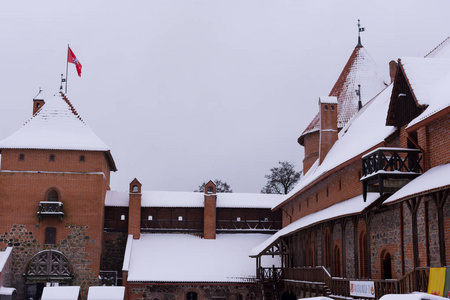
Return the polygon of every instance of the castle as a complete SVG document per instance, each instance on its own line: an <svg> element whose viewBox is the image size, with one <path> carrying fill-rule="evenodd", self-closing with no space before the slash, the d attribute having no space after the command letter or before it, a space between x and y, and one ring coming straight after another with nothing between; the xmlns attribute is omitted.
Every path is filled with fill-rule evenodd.
<svg viewBox="0 0 450 300"><path fill-rule="evenodd" d="M138 179L131 180L128 192L111 191L110 175L117 170L110 148L99 139L82 118L66 95L60 91L49 99L33 99L33 115L17 132L0 142L0 299L40 299L45 286L80 286L80 298L87 299L89 287L101 285L124 285L126 299L185 299L189 300L206 299L293 299L310 296L353 297L349 282L373 281L373 294L367 298L378 298L387 293L406 293L415 290L425 290L430 267L446 266L448 258L450 213L448 200L450 163L450 101L448 97L450 77L450 39L447 39L424 58L404 58L390 62L391 83L383 82L360 40L330 94L318 98L319 112L297 141L306 149L303 164L304 175L289 195L217 193L214 181L207 182L203 193L145 191Z"/></svg>

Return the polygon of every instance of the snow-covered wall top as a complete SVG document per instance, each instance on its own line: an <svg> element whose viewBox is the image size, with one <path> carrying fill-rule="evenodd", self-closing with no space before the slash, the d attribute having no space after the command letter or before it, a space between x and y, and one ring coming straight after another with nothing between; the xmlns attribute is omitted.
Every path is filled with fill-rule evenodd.
<svg viewBox="0 0 450 300"><path fill-rule="evenodd" d="M219 282L223 283L230 282L236 283L245 282L255 277L255 261L247 255L250 250L267 239L268 235L260 234L217 234L216 239L203 239L197 236L182 234L141 234L140 239L132 241L130 248L131 252L128 268L128 282ZM261 263L266 266L280 266L279 257L272 258L270 257ZM168 259L160 259L164 256Z"/></svg>
<svg viewBox="0 0 450 300"><path fill-rule="evenodd" d="M1 272L5 271L3 269L7 262L9 257L10 256L12 251L12 247L8 247L4 250L6 251L0 251L0 272Z"/></svg>
<svg viewBox="0 0 450 300"><path fill-rule="evenodd" d="M59 93L49 99L45 100L45 105L27 122L17 131L13 134L0 142L0 149L41 149L64 150L109 151L109 147L104 142L100 140L90 128L64 99Z"/></svg>
<svg viewBox="0 0 450 300"><path fill-rule="evenodd" d="M143 191L142 194L141 207L204 207L204 194L197 192L178 192L156 191ZM216 207L221 208L271 208L280 202L284 197L284 195L272 194L232 193L218 193L217 198ZM129 192L113 191L107 191L105 203L106 206L128 207L129 203Z"/></svg>

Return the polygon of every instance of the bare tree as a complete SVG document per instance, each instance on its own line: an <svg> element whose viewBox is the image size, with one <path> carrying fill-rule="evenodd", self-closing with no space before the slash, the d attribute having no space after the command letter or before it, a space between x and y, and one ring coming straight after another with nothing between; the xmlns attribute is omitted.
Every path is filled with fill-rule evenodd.
<svg viewBox="0 0 450 300"><path fill-rule="evenodd" d="M265 176L268 180L266 184L261 191L261 193L272 194L288 194L293 188L300 178L301 172L295 171L293 163L285 161L279 163L280 167L275 167L270 169L270 174Z"/></svg>
<svg viewBox="0 0 450 300"><path fill-rule="evenodd" d="M231 193L233 192L229 184L223 181L216 179L212 181L216 184L216 192L219 193ZM194 192L204 192L205 188L205 186L207 182L204 182L200 185L199 185L198 189L194 190Z"/></svg>

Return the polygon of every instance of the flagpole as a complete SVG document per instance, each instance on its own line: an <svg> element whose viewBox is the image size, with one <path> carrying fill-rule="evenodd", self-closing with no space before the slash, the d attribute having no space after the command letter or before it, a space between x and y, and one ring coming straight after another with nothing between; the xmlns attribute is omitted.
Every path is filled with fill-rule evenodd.
<svg viewBox="0 0 450 300"><path fill-rule="evenodd" d="M68 73L68 67L69 51L69 43L68 45L67 51L66 66L66 81L65 90L65 94L67 94L67 89Z"/></svg>

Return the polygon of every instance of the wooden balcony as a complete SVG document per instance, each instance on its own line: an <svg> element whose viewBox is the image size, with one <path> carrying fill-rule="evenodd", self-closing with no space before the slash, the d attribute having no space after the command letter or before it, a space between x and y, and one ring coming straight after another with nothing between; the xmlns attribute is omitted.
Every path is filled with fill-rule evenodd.
<svg viewBox="0 0 450 300"><path fill-rule="evenodd" d="M39 204L39 209L37 213L39 219L39 223L45 217L57 217L59 221L62 221L63 215L64 217L63 207L63 203L58 201L41 201Z"/></svg>
<svg viewBox="0 0 450 300"><path fill-rule="evenodd" d="M379 192L381 196L385 193L394 193L423 172L422 161L422 155L421 151L417 149L397 148L386 148L379 148L367 154L362 157L362 177L360 180L363 185L363 196L365 201L368 192Z"/></svg>

